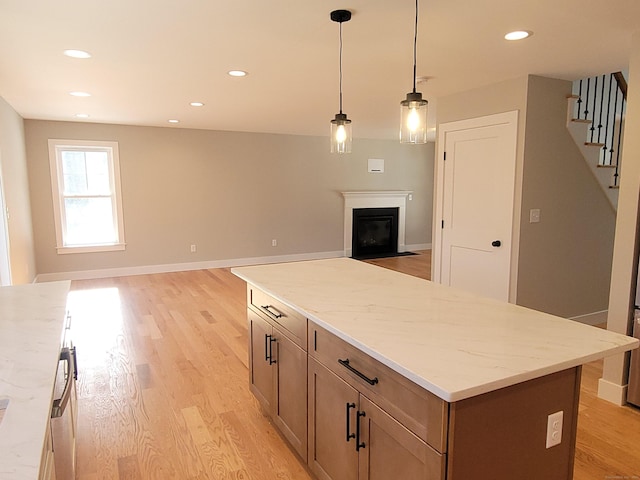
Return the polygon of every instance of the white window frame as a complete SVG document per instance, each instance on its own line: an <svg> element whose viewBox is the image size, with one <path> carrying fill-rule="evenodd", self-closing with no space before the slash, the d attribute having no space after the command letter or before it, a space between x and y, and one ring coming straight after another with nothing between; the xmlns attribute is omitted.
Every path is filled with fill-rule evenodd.
<svg viewBox="0 0 640 480"><path fill-rule="evenodd" d="M49 156L56 236L56 248L58 254L81 253L89 253L125 250L123 211L122 206L118 142L106 141L91 141L56 139L48 139ZM66 246L64 240L66 222L64 221L65 215L61 151L72 149L84 151L105 151L108 155L113 216L116 233L116 241L111 243Z"/></svg>

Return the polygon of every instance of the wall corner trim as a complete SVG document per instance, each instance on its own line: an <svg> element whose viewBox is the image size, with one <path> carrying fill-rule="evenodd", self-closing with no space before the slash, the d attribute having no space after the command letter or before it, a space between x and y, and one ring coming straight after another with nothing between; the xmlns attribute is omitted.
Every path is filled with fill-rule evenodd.
<svg viewBox="0 0 640 480"><path fill-rule="evenodd" d="M625 405L627 393L627 385L619 385L604 379L605 378L600 378L598 384L598 397L609 402L620 406Z"/></svg>

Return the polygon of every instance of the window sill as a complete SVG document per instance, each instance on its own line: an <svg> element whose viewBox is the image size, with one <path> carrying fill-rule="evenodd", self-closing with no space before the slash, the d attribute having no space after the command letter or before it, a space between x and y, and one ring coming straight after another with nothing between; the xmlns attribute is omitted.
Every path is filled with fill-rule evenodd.
<svg viewBox="0 0 640 480"><path fill-rule="evenodd" d="M99 245L77 246L61 247L57 247L57 254L66 254L89 253L96 253L114 251L123 251L126 247L126 243L116 243L118 244Z"/></svg>

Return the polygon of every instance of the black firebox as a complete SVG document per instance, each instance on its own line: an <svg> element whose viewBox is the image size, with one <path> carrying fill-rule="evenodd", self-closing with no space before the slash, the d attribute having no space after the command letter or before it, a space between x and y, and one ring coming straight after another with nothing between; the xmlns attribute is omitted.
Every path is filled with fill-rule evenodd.
<svg viewBox="0 0 640 480"><path fill-rule="evenodd" d="M352 257L360 259L388 256L397 254L398 248L398 222L399 208L365 208L353 209Z"/></svg>

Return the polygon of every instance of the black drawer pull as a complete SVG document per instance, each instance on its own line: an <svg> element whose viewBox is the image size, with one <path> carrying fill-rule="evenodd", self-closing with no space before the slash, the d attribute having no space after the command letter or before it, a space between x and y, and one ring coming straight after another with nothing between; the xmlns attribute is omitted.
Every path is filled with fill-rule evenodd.
<svg viewBox="0 0 640 480"><path fill-rule="evenodd" d="M377 377L371 379L364 374L353 367L349 364L349 359L341 360L343 359L338 359L338 362L350 371L371 385L376 385L379 381Z"/></svg>
<svg viewBox="0 0 640 480"><path fill-rule="evenodd" d="M265 305L260 307L272 317L276 319L283 317L283 314L276 309L276 308L271 305Z"/></svg>

